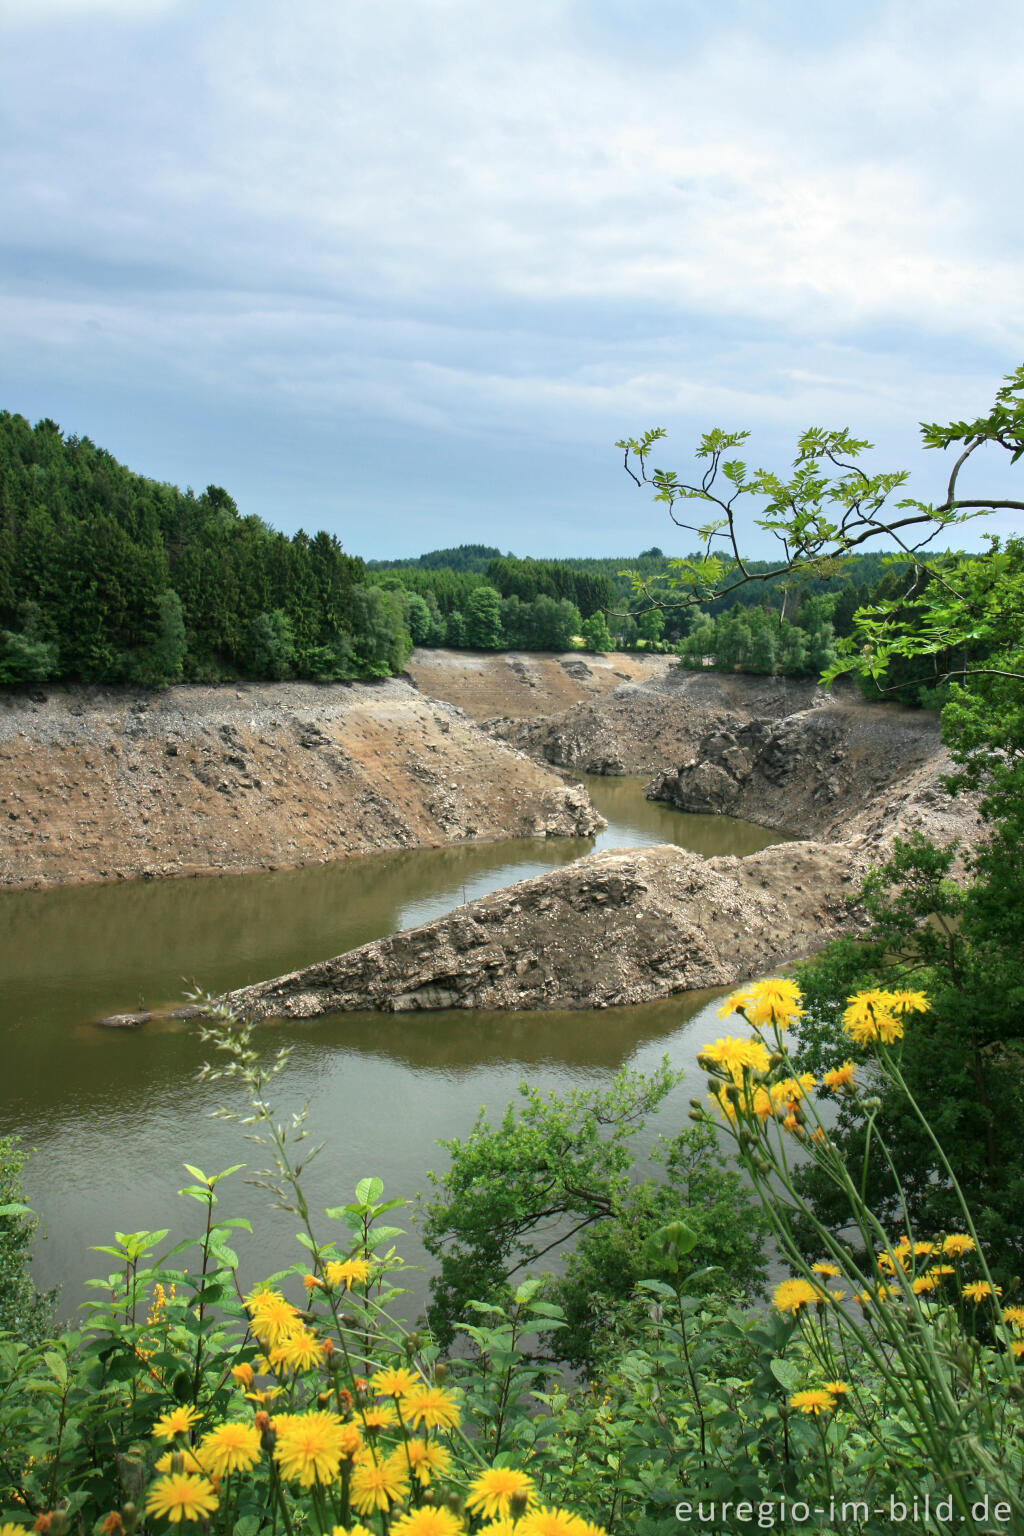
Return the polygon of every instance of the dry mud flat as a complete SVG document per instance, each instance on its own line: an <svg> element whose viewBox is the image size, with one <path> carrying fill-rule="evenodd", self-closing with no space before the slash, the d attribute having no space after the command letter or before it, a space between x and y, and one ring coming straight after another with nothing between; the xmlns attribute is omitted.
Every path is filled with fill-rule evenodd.
<svg viewBox="0 0 1024 1536"><path fill-rule="evenodd" d="M589 834L603 825L583 791L566 785L553 770L496 741L450 703L427 699L404 679L374 685L271 684L238 688L178 687L156 695L56 689L48 696L0 695L0 887L21 888L76 882L287 867L387 849L533 836Z"/></svg>

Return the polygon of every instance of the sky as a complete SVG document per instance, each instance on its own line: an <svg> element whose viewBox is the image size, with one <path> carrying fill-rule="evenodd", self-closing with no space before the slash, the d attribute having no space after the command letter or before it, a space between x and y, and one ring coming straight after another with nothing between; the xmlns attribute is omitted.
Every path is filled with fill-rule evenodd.
<svg viewBox="0 0 1024 1536"><path fill-rule="evenodd" d="M912 470L911 493L939 501L950 464L919 446L919 423L985 412L1003 376L1024 360L1024 214L1018 166L1024 116L1024 7L992 0L980 26L960 0L855 0L843 6L776 0L425 0L0 0L0 406L92 439L138 472L198 490L213 482L281 530L329 528L352 554L389 559L468 541L536 555L685 553L692 543L624 473L614 441L659 425L669 432L655 462L689 475L702 431L750 429L750 463L784 471L807 426L847 427L876 444L869 468ZM1023 494L997 453L973 458L962 495ZM1003 513L985 523L994 533L1014 526Z"/></svg>

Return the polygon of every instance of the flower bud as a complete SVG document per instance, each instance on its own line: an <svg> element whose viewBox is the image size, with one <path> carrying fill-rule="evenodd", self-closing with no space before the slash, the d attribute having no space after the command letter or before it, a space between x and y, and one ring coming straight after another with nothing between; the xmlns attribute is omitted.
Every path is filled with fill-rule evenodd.
<svg viewBox="0 0 1024 1536"><path fill-rule="evenodd" d="M522 1490L517 1490L510 1495L509 1502L509 1517L514 1522L520 1519L525 1515L528 1505L528 1494Z"/></svg>
<svg viewBox="0 0 1024 1536"><path fill-rule="evenodd" d="M126 1536L132 1536L138 1524L138 1510L135 1503L128 1501L121 1506L120 1514Z"/></svg>
<svg viewBox="0 0 1024 1536"><path fill-rule="evenodd" d="M435 1384L439 1386L443 1385L446 1380L447 1374L447 1368L444 1362L438 1362L434 1368L434 1378Z"/></svg>
<svg viewBox="0 0 1024 1536"><path fill-rule="evenodd" d="M172 1452L170 1460L170 1472L174 1475L182 1475L185 1471L185 1459L182 1452L180 1450Z"/></svg>

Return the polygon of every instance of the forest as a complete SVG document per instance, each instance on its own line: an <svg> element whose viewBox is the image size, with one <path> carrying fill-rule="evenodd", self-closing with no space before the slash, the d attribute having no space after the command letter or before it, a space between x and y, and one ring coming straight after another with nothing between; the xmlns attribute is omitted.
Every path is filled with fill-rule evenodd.
<svg viewBox="0 0 1024 1536"><path fill-rule="evenodd" d="M35 424L7 411L0 413L0 685L61 681L159 688L178 682L215 683L241 677L265 680L304 678L326 683L400 674L414 645L481 650L678 650L683 666L814 676L832 660L834 640L850 634L855 611L887 590L883 555L859 553L840 577L807 573L789 586L746 585L728 599L711 597L704 606L678 605L638 592L629 572L652 585L664 574L667 559L657 547L623 558L544 560L518 557L481 544L438 550L405 562L363 562L325 531L287 536L239 509L226 490L210 484L200 495L133 473L86 437L67 435L49 418Z"/></svg>

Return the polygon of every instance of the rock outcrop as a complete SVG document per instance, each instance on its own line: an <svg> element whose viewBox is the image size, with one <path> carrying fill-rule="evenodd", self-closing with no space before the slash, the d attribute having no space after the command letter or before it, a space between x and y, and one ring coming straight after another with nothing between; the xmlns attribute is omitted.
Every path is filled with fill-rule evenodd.
<svg viewBox="0 0 1024 1536"><path fill-rule="evenodd" d="M89 689L54 690L48 695L0 694L0 886L12 888L102 880L289 867L382 850L539 836L586 836L604 826L583 789L492 737L451 703L426 699L409 682L395 679L378 685L259 684L242 687L178 687L157 695Z"/></svg>
<svg viewBox="0 0 1024 1536"><path fill-rule="evenodd" d="M237 1012L254 1017L304 1018L354 1010L397 1012L431 1009L575 1009L639 1003L685 991L723 985L771 970L856 926L847 898L864 868L852 848L788 842L746 858L703 858L673 846L596 853L557 871L513 885L433 921L296 972L228 994L224 1000Z"/></svg>
<svg viewBox="0 0 1024 1536"><path fill-rule="evenodd" d="M941 776L952 767L940 741L936 716L919 711L847 702L825 704L778 719L758 718L707 733L682 766L656 776L646 794L690 813L728 814L793 833L860 842L881 857L894 836L918 829L942 841L956 836L973 840L979 832L975 798L951 799L941 786Z"/></svg>

